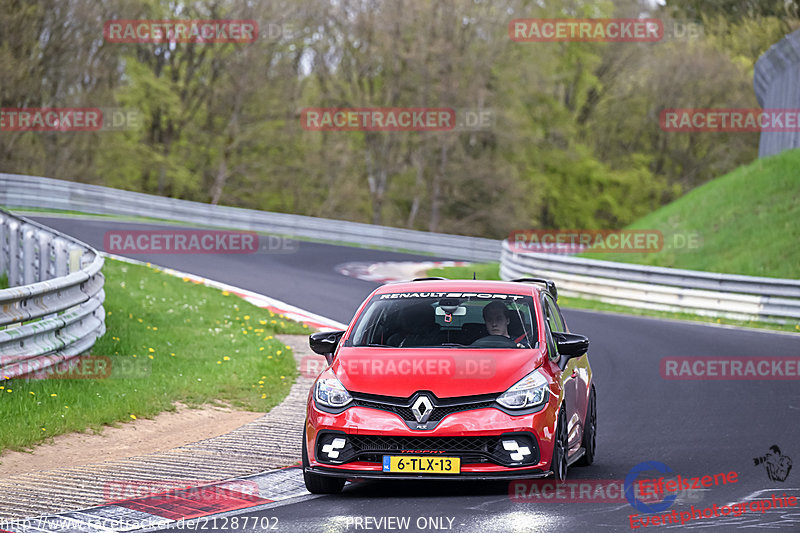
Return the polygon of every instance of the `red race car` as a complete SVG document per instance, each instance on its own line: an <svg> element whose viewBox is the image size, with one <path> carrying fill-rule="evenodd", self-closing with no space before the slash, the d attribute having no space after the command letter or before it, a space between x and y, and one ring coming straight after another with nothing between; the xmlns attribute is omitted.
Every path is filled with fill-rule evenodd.
<svg viewBox="0 0 800 533"><path fill-rule="evenodd" d="M317 377L308 398L302 446L302 461L306 488L313 493L339 493L348 478L389 479L521 479L552 476L563 481L571 464L591 465L595 456L596 398L587 352L588 338L570 333L556 303L557 293L554 282L533 277L507 282L427 278L403 283L387 284L375 290L363 303L346 331L314 333L310 338L311 349L327 358L329 366Z"/></svg>

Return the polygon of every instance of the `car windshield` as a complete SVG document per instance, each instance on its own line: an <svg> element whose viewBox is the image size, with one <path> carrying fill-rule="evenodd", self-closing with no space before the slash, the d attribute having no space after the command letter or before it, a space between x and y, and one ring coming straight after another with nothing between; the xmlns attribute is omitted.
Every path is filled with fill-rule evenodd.
<svg viewBox="0 0 800 533"><path fill-rule="evenodd" d="M435 347L458 348L536 348L537 344L535 310L532 297L512 294L442 293L407 293L376 294L359 317L351 340L346 344L357 347L372 346L403 348Z"/></svg>

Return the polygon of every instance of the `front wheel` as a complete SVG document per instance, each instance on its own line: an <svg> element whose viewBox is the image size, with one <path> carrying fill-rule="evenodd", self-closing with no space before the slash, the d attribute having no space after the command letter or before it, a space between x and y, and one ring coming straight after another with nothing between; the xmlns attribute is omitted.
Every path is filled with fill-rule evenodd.
<svg viewBox="0 0 800 533"><path fill-rule="evenodd" d="M341 492L345 484L346 480L342 478L324 476L308 472L309 464L306 442L306 435L304 429L302 448L302 458L303 474L305 485L308 491L314 494L337 494Z"/></svg>
<svg viewBox="0 0 800 533"><path fill-rule="evenodd" d="M567 475L568 461L568 439L566 427L566 416L563 404L559 411L554 441L553 454L551 465L551 469L553 472L553 478L558 481L562 481L566 479Z"/></svg>

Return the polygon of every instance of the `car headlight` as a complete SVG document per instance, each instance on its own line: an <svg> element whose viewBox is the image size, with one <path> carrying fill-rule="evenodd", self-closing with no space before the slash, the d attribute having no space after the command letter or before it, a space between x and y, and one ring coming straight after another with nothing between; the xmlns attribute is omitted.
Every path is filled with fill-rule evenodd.
<svg viewBox="0 0 800 533"><path fill-rule="evenodd" d="M342 407L347 404L352 400L351 396L338 379L334 378L321 378L316 382L314 395L316 400L324 406L336 408Z"/></svg>
<svg viewBox="0 0 800 533"><path fill-rule="evenodd" d="M497 398L497 402L503 406L510 409L521 409L534 407L543 404L548 399L548 383L546 379L538 369L526 376L511 387L504 393Z"/></svg>

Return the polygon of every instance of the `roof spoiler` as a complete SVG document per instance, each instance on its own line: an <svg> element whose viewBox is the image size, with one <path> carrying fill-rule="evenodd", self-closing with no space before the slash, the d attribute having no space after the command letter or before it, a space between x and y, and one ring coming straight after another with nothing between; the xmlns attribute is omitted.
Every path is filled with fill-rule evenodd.
<svg viewBox="0 0 800 533"><path fill-rule="evenodd" d="M557 302L558 298L557 289L554 281L543 278L525 277L523 278L518 278L510 281L514 282L527 283L525 282L534 283L539 283L545 285L546 289L552 296Z"/></svg>

